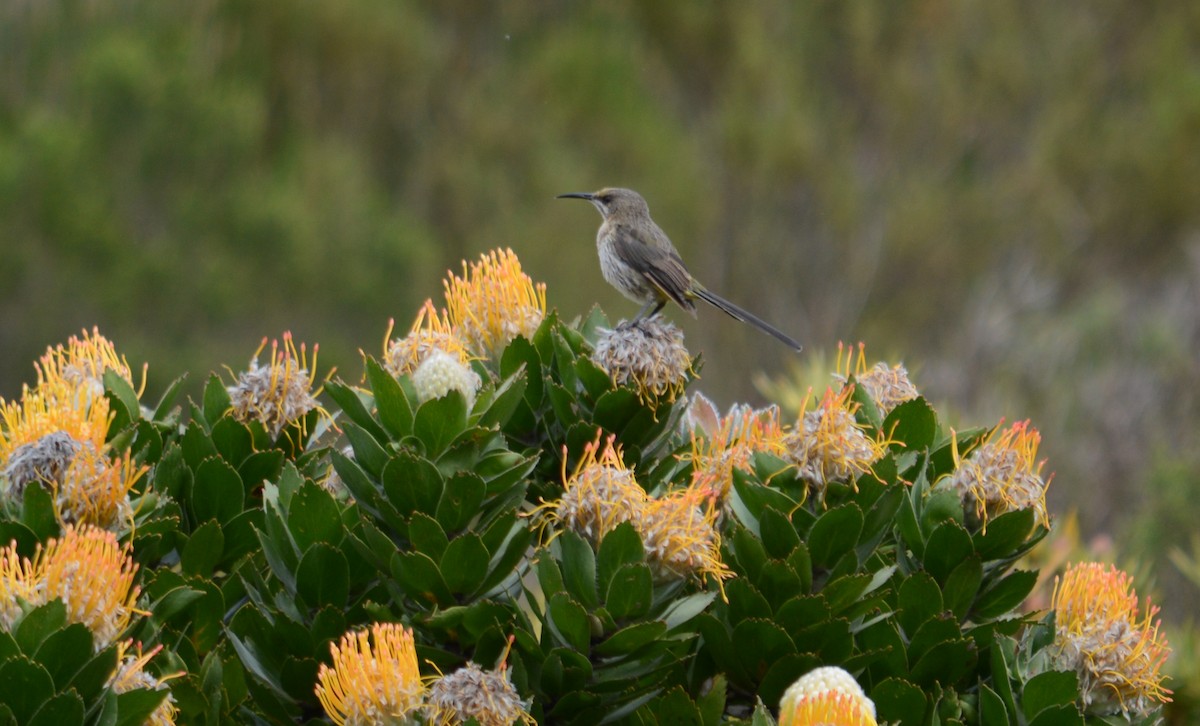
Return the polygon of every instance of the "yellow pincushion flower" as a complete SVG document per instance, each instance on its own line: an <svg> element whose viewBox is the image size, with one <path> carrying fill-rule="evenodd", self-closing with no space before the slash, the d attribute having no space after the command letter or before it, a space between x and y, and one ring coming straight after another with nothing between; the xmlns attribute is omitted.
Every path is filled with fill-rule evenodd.
<svg viewBox="0 0 1200 726"><path fill-rule="evenodd" d="M649 495L637 482L632 471L624 466L619 447L614 444L615 437L610 436L601 450L599 438L586 446L573 474L566 476L564 457L564 492L560 500L547 506L551 520L559 522L597 546L604 536L622 522L635 521Z"/></svg>
<svg viewBox="0 0 1200 726"><path fill-rule="evenodd" d="M315 692L327 714L338 726L367 726L413 724L424 700L425 688L419 673L412 631L394 623L375 623L368 630L346 633L337 644L331 644L332 666L322 664L318 672Z"/></svg>
<svg viewBox="0 0 1200 726"><path fill-rule="evenodd" d="M408 334L401 339L390 340L391 328L385 341L383 366L394 376L412 374L432 353L439 352L451 355L465 366L469 364L471 358L463 342L455 332L445 311L439 312L430 300L426 300Z"/></svg>
<svg viewBox="0 0 1200 726"><path fill-rule="evenodd" d="M321 389L314 391L318 346L313 346L313 357L310 368L304 343L297 349L290 332L284 332L282 346L276 341L272 341L270 358L266 365L260 365L258 359L268 342L265 337L251 360L248 370L236 375L235 385L227 387L235 418L242 422L259 421L276 437L290 425L302 425L305 416L314 409L324 413L316 399Z"/></svg>
<svg viewBox="0 0 1200 726"><path fill-rule="evenodd" d="M723 581L733 576L733 572L720 558L720 536L716 527L716 509L709 492L693 486L644 501L633 522L643 542L648 561L660 578L712 576L723 591Z"/></svg>
<svg viewBox="0 0 1200 726"><path fill-rule="evenodd" d="M837 372L834 376L844 383L853 375L857 385L868 394L885 416L901 403L917 398L920 394L909 378L907 371L901 363L889 367L885 362L878 362L868 369L865 356L865 345L860 342L857 348L857 356L854 355L854 349L838 343Z"/></svg>
<svg viewBox="0 0 1200 726"><path fill-rule="evenodd" d="M118 666L116 672L109 678L109 685L114 693L121 694L137 689L160 690L167 690L166 680L185 674L179 673L160 678L146 672L145 667L154 656L163 649L161 644L144 653L141 644L137 644L135 653L128 653L134 643L128 640L118 644ZM145 722L145 726L174 726L178 711L173 697L169 692L165 698Z"/></svg>
<svg viewBox="0 0 1200 726"><path fill-rule="evenodd" d="M110 369L133 386L132 372L125 357L118 354L113 343L100 333L98 327L94 327L90 333L86 329L82 331L82 338L71 336L65 346L59 345L48 349L35 365L38 371L39 389L56 381L67 382L69 390L80 393L85 397L79 404L104 397L103 374ZM142 380L138 392L139 398L145 387L145 366L143 366Z"/></svg>
<svg viewBox="0 0 1200 726"><path fill-rule="evenodd" d="M868 436L854 418L857 404L851 401L854 386L845 386L838 394L828 388L816 410L807 411L807 399L802 409L803 413L795 429L785 437L786 457L796 465L802 478L820 491L830 482L853 482L857 477L870 471L872 466L884 453L884 441Z"/></svg>
<svg viewBox="0 0 1200 726"><path fill-rule="evenodd" d="M1114 566L1093 562L1074 565L1056 582L1052 604L1055 615L1055 647L1059 666L1076 671L1085 708L1095 714L1121 713L1142 717L1170 700L1171 691L1163 686L1162 666L1170 652L1166 638L1160 632L1160 623L1155 617L1158 611L1149 601L1141 610L1129 576Z"/></svg>
<svg viewBox="0 0 1200 726"><path fill-rule="evenodd" d="M781 700L779 724L783 726L876 726L874 704L851 675L839 666L825 666L811 671L800 678L788 688Z"/></svg>
<svg viewBox="0 0 1200 726"><path fill-rule="evenodd" d="M129 494L136 483L149 469L133 462L129 451L115 461L89 447L81 447L54 488L55 509L62 523L92 524L107 530L132 521L133 515Z"/></svg>
<svg viewBox="0 0 1200 726"><path fill-rule="evenodd" d="M1027 420L1014 424L1000 433L998 426L979 445L964 456L959 455L956 437L952 434L952 448L956 469L943 481L963 498L964 504L970 506L985 528L989 519L1005 512L1032 508L1043 526L1050 527L1045 497L1049 481L1042 478L1041 472L1045 462L1035 460L1041 438L1040 434Z"/></svg>
<svg viewBox="0 0 1200 726"><path fill-rule="evenodd" d="M545 284L535 284L522 270L518 259L511 249L490 251L469 267L464 260L462 278L452 274L444 283L449 318L453 328L474 354L491 358L517 336L531 338L544 318L546 311Z"/></svg>
<svg viewBox="0 0 1200 726"><path fill-rule="evenodd" d="M724 418L716 419L714 406L699 393L688 406L689 418L697 421L690 429L692 450L689 456L693 466L693 485L708 492L719 501L724 502L732 484L734 470L750 471L754 454L759 451L781 457L786 454L785 433L780 422L780 412L777 406L756 410L744 405L735 406ZM706 411L703 417L691 416L698 409Z"/></svg>
<svg viewBox="0 0 1200 726"><path fill-rule="evenodd" d="M82 623L92 631L97 651L111 644L128 626L137 610L135 605L140 589L133 582L138 567L133 561L130 546L120 546L114 534L95 527L68 525L61 538L51 539L45 547L39 546L32 560L17 556L15 543L0 551L0 594L8 610L2 611L5 627L9 628L17 612L12 610L13 596L23 597L30 606L36 607L60 598L66 607L68 621Z"/></svg>

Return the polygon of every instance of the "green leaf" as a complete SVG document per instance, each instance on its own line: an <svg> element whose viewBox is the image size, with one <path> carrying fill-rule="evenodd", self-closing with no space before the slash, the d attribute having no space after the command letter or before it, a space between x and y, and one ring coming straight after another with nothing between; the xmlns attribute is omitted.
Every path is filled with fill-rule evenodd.
<svg viewBox="0 0 1200 726"><path fill-rule="evenodd" d="M1032 719L1045 709L1062 705L1073 705L1079 694L1077 675L1072 671L1046 671L1033 677L1026 683L1021 696L1021 706L1026 719Z"/></svg>
<svg viewBox="0 0 1200 726"><path fill-rule="evenodd" d="M280 476L284 460L283 451L273 450L251 453L238 467L238 473L248 491L253 491L258 488L266 481L274 481Z"/></svg>
<svg viewBox="0 0 1200 726"><path fill-rule="evenodd" d="M558 539L562 554L562 568L564 576L564 584L568 593L587 608L595 608L599 603L599 597L597 592L595 556L590 545L571 529L565 529Z"/></svg>
<svg viewBox="0 0 1200 726"><path fill-rule="evenodd" d="M344 531L340 517L340 508L328 491L311 481L305 481L292 497L287 511L288 528L298 548L303 551L313 544L319 542L338 545L344 536Z"/></svg>
<svg viewBox="0 0 1200 726"><path fill-rule="evenodd" d="M965 560L974 554L973 546L970 535L958 522L951 520L945 522L932 531L925 552L924 562L925 568L940 583L945 583L952 570Z"/></svg>
<svg viewBox="0 0 1200 726"><path fill-rule="evenodd" d="M32 531L40 541L44 541L59 534L59 528L52 496L41 484L31 484L25 487L22 502L22 523Z"/></svg>
<svg viewBox="0 0 1200 726"><path fill-rule="evenodd" d="M926 500L920 522L922 532L927 538L940 525L947 522L963 523L964 517L962 502L959 494L947 488L939 488L932 491Z"/></svg>
<svg viewBox="0 0 1200 726"><path fill-rule="evenodd" d="M243 511L244 491L242 482L236 470L223 460L218 458L209 458L202 462L197 470L192 488L191 505L196 522L204 522L215 518L219 523L224 524Z"/></svg>
<svg viewBox="0 0 1200 726"><path fill-rule="evenodd" d="M90 703L96 699L117 667L117 647L115 644L103 650L84 664L73 677L68 688L78 693L86 702Z"/></svg>
<svg viewBox="0 0 1200 726"><path fill-rule="evenodd" d="M623 522L603 536L596 557L596 564L598 576L598 591L606 593L613 578L619 568L624 565L644 562L644 548L640 537L631 522Z"/></svg>
<svg viewBox="0 0 1200 726"><path fill-rule="evenodd" d="M1017 570L1007 575L986 589L979 597L972 611L974 617L981 619L997 618L1009 613L1022 603L1036 585L1038 572Z"/></svg>
<svg viewBox="0 0 1200 726"><path fill-rule="evenodd" d="M701 714L703 726L719 726L726 707L727 682L724 674L718 674L711 679L707 692L696 701Z"/></svg>
<svg viewBox="0 0 1200 726"><path fill-rule="evenodd" d="M330 545L320 542L310 546L302 556L296 571L296 587L298 593L310 607L316 608L326 605L344 607L349 597L349 566L345 556L341 551Z"/></svg>
<svg viewBox="0 0 1200 726"><path fill-rule="evenodd" d="M917 572L904 580L899 587L898 596L899 611L898 620L901 625L910 636L916 632L919 627L931 618L945 611L940 588L928 573Z"/></svg>
<svg viewBox="0 0 1200 726"><path fill-rule="evenodd" d="M443 492L444 484L442 475L431 462L408 451L403 451L398 454L383 468L382 481L388 499L402 516L408 516L415 512L421 512L432 516L436 511Z"/></svg>
<svg viewBox="0 0 1200 726"><path fill-rule="evenodd" d="M856 602L866 591L872 582L874 576L865 574L846 575L830 580L821 590L821 594L826 598L833 613L838 614Z"/></svg>
<svg viewBox="0 0 1200 726"><path fill-rule="evenodd" d="M732 625L747 619L770 619L772 612L771 605L752 583L747 578L737 577L728 582L725 587L725 593L728 600L728 620Z"/></svg>
<svg viewBox="0 0 1200 726"><path fill-rule="evenodd" d="M69 726L83 723L85 709L83 700L75 691L59 692L44 704L29 722L29 726Z"/></svg>
<svg viewBox="0 0 1200 726"><path fill-rule="evenodd" d="M854 502L830 509L818 518L809 533L808 546L814 565L826 567L830 567L842 556L854 549L863 527L864 519L863 512Z"/></svg>
<svg viewBox="0 0 1200 726"><path fill-rule="evenodd" d="M1016 716L1007 712L1004 702L996 692L985 683L981 683L979 691L979 714L981 726L1009 726L1016 723Z"/></svg>
<svg viewBox="0 0 1200 726"><path fill-rule="evenodd" d="M93 647L93 639L90 630L81 623L72 623L46 637L36 651L34 659L44 667L51 676L58 690L64 690L82 666L92 657Z"/></svg>
<svg viewBox="0 0 1200 726"><path fill-rule="evenodd" d="M782 512L791 512L798 507L798 503L777 489L761 485L750 480L744 472L735 469L733 479L733 489L730 501L735 513L745 526L757 534L759 526L758 520L764 510L770 508Z"/></svg>
<svg viewBox="0 0 1200 726"><path fill-rule="evenodd" d="M231 399L225 386L216 374L211 374L205 386L203 397L203 416L210 427L224 416L225 412L231 408Z"/></svg>
<svg viewBox="0 0 1200 726"><path fill-rule="evenodd" d="M225 416L212 425L211 440L219 455L232 466L239 467L253 452L252 436L248 428L242 423L229 416Z"/></svg>
<svg viewBox="0 0 1200 726"><path fill-rule="evenodd" d="M20 724L28 723L34 715L54 694L54 684L50 673L38 663L23 657L15 657L0 664L0 684L3 684L4 702Z"/></svg>
<svg viewBox="0 0 1200 726"><path fill-rule="evenodd" d="M368 356L365 361L367 377L374 397L380 420L393 439L400 439L413 433L414 411L403 388L395 378L389 373L372 357Z"/></svg>
<svg viewBox="0 0 1200 726"><path fill-rule="evenodd" d="M103 374L103 385L111 401L119 405L119 409L111 406L110 410L116 411L122 409L127 422L137 421L141 416L141 408L139 399L130 382L111 368L106 368Z"/></svg>
<svg viewBox="0 0 1200 726"><path fill-rule="evenodd" d="M653 580L649 566L643 563L630 563L620 567L611 579L605 598L606 608L615 619L635 619L644 616L649 610L653 602Z"/></svg>
<svg viewBox="0 0 1200 726"><path fill-rule="evenodd" d="M116 726L142 726L149 722L149 718L169 694L167 690L135 689L117 695L117 703L118 715Z"/></svg>
<svg viewBox="0 0 1200 726"><path fill-rule="evenodd" d="M381 443L366 430L352 422L346 421L340 425L350 444L356 461L373 477L378 478L389 459L389 455Z"/></svg>
<svg viewBox="0 0 1200 726"><path fill-rule="evenodd" d="M877 712L877 718L880 723L898 723L904 726L917 726L926 723L926 714L929 709L929 701L922 689L907 680L893 677L883 680L870 691L869 697L874 701Z"/></svg>
<svg viewBox="0 0 1200 726"><path fill-rule="evenodd" d="M770 557L777 559L783 559L788 557L800 542L800 538L794 526L789 518L777 510L768 507L760 511L759 517L761 538L766 551Z"/></svg>
<svg viewBox="0 0 1200 726"><path fill-rule="evenodd" d="M1034 718L1029 721L1029 726L1084 726L1085 722L1077 707L1073 705L1062 705L1045 708ZM1144 723L1157 723L1152 718ZM1128 723L1125 721L1117 721L1117 723Z"/></svg>
<svg viewBox="0 0 1200 726"><path fill-rule="evenodd" d="M657 640L667 631L667 625L661 621L656 620L634 624L619 630L606 640L596 646L594 650L597 655L607 658L628 655Z"/></svg>
<svg viewBox="0 0 1200 726"><path fill-rule="evenodd" d="M444 580L438 567L430 557L420 552L398 552L392 557L391 570L392 575L413 598L429 604L449 603L453 599L448 587Z"/></svg>
<svg viewBox="0 0 1200 726"><path fill-rule="evenodd" d="M467 409L465 399L460 391L452 390L444 396L426 401L420 405L416 411L413 428L414 436L424 444L426 454L432 459L436 459L467 427Z"/></svg>
<svg viewBox="0 0 1200 726"><path fill-rule="evenodd" d="M550 597L547 608L548 624L551 630L563 644L567 645L582 653L588 653L590 638L590 626L586 610L564 593L557 593Z"/></svg>
<svg viewBox="0 0 1200 726"><path fill-rule="evenodd" d="M755 680L760 680L777 660L797 651L789 634L771 620L743 620L734 627L731 640L736 646L738 659L743 669Z"/></svg>
<svg viewBox="0 0 1200 726"><path fill-rule="evenodd" d="M440 524L429 515L419 511L413 513L408 529L408 537L414 549L427 555L435 561L440 561L449 543L448 539Z"/></svg>
<svg viewBox="0 0 1200 726"><path fill-rule="evenodd" d="M195 529L187 541L180 556L180 565L183 573L205 576L209 576L221 559L224 549L224 538L221 526L216 520L210 519Z"/></svg>
<svg viewBox="0 0 1200 726"><path fill-rule="evenodd" d="M1023 509L1004 513L990 520L982 531L974 535L975 550L986 560L1004 558L1012 555L1025 541L1032 531L1036 521L1036 515L1033 509Z"/></svg>
<svg viewBox="0 0 1200 726"><path fill-rule="evenodd" d="M495 389L486 391L483 395L481 401L475 405L476 410L481 412L478 425L484 427L504 427L523 401L528 384L526 378L526 370L523 366L511 375L506 377Z"/></svg>
<svg viewBox="0 0 1200 726"><path fill-rule="evenodd" d="M972 556L962 561L952 570L943 587L943 598L945 607L951 610L960 619L965 618L966 614L979 590L982 580L983 573L981 561L978 556Z"/></svg>
<svg viewBox="0 0 1200 726"><path fill-rule="evenodd" d="M734 532L732 540L737 569L748 576L752 581L756 580L762 568L768 559L765 549L760 539L746 527L737 527Z"/></svg>
<svg viewBox="0 0 1200 726"><path fill-rule="evenodd" d="M940 642L918 659L912 669L911 676L914 682L929 689L935 683L950 686L967 677L973 669L976 659L976 646L973 640L965 638L956 640Z"/></svg>
<svg viewBox="0 0 1200 726"><path fill-rule="evenodd" d="M13 631L13 636L21 651L27 654L35 653L43 642L53 633L57 631L65 625L67 616L66 607L60 599L56 599L50 602L35 608L24 615Z"/></svg>
<svg viewBox="0 0 1200 726"><path fill-rule="evenodd" d="M474 592L482 583L487 573L490 556L480 537L472 533L467 533L450 542L440 560L440 570L447 585L452 593L467 594Z"/></svg>
<svg viewBox="0 0 1200 726"><path fill-rule="evenodd" d="M378 441L389 441L388 434L372 415L365 404L363 399L371 400L368 394L359 391L339 380L326 382L323 391L329 395L340 408L347 418L367 432L373 438Z"/></svg>
<svg viewBox="0 0 1200 726"><path fill-rule="evenodd" d="M479 513L480 507L486 494L486 485L478 475L470 471L462 471L446 479L443 491L438 503L435 516L446 532L450 533L463 529Z"/></svg>
<svg viewBox="0 0 1200 726"><path fill-rule="evenodd" d="M924 398L920 397L900 404L888 414L882 425L882 430L893 440L903 443L908 450L918 451L934 445L937 434L937 425L936 414Z"/></svg>

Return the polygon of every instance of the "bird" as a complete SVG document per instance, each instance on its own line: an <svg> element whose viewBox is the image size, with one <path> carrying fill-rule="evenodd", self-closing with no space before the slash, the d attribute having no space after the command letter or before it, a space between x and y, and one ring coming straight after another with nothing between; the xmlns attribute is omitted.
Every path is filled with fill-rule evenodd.
<svg viewBox="0 0 1200 726"><path fill-rule="evenodd" d="M575 198L589 201L600 213L603 220L597 234L597 249L604 279L628 298L643 305L630 325L636 325L645 318L654 316L671 300L696 317L695 299L703 300L739 321L744 322L773 337L798 352L802 350L801 344L783 332L742 308L707 289L691 275L666 233L651 218L647 203L638 192L623 188L605 188L595 192L575 192L560 194L556 198Z"/></svg>

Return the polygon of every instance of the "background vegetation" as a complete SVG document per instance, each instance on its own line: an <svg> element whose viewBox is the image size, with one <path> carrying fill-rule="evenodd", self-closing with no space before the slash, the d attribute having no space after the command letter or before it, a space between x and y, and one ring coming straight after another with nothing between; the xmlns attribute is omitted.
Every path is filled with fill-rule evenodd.
<svg viewBox="0 0 1200 726"><path fill-rule="evenodd" d="M390 315L406 320L450 266L497 245L512 246L566 317L600 302L615 316L634 310L599 278L591 241L597 217L580 204L554 201L553 194L621 183L641 190L700 280L798 335L813 356L828 355L838 340L866 340L877 355L904 358L922 391L942 409L985 422L1021 410L1045 433L1053 511L1078 507L1084 537L1117 536L1119 560L1153 563L1160 587L1180 605L1195 593L1166 561L1197 517L1200 317L1200 6L1177 3L903 2L516 4L207 0L185 3L6 0L0 10L0 391L13 399L43 348L96 323L134 360L150 360L152 399L178 370L192 370L194 395L208 368L239 359L263 336L286 328L322 346L322 359L356 371L360 341L374 339ZM804 364L768 339L705 310L697 321L676 315L707 362L700 386L721 404L761 398L741 371L804 377Z"/></svg>

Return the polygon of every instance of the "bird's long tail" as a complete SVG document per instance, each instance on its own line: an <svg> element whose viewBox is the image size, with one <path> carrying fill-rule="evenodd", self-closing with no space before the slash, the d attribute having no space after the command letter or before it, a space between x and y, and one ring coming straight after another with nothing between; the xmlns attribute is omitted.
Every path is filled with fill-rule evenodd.
<svg viewBox="0 0 1200 726"><path fill-rule="evenodd" d="M749 324L761 331L777 339L797 352L802 351L802 345L791 337L744 309L704 288L698 287L691 291L699 298L719 309L735 319Z"/></svg>

